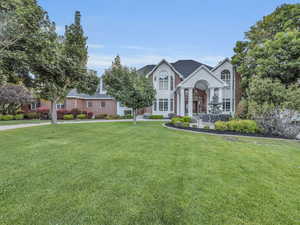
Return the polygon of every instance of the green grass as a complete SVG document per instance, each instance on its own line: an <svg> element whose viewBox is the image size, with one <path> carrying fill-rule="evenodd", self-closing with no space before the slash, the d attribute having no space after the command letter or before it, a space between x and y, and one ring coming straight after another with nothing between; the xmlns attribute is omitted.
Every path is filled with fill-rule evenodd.
<svg viewBox="0 0 300 225"><path fill-rule="evenodd" d="M40 123L50 122L47 120L11 120L9 121L0 121L0 126L14 125L25 124Z"/></svg>
<svg viewBox="0 0 300 225"><path fill-rule="evenodd" d="M7 225L137 225L197 225L202 224L217 225L300 224L300 142L246 138L229 138L175 131L164 128L157 122L139 123L135 126L130 123L122 123L109 123L52 125L6 131L0 133L0 225Z"/></svg>

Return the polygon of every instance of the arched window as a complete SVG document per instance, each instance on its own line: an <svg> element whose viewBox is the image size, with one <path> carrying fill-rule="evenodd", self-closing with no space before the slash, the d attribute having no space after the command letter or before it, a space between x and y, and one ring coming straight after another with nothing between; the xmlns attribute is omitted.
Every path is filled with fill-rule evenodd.
<svg viewBox="0 0 300 225"><path fill-rule="evenodd" d="M229 70L223 70L221 73L221 78L229 87L231 83L231 75Z"/></svg>
<svg viewBox="0 0 300 225"><path fill-rule="evenodd" d="M161 71L159 75L159 89L162 90L168 90L169 80L169 79L167 71Z"/></svg>

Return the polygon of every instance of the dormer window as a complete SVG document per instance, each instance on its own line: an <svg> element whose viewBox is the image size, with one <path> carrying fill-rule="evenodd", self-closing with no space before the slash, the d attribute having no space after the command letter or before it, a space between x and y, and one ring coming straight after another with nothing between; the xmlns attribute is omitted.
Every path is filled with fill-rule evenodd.
<svg viewBox="0 0 300 225"><path fill-rule="evenodd" d="M169 84L169 79L167 71L161 71L159 75L159 90L168 90Z"/></svg>
<svg viewBox="0 0 300 225"><path fill-rule="evenodd" d="M228 85L226 86L230 86L231 82L231 75L229 70L223 70L221 73L221 79Z"/></svg>

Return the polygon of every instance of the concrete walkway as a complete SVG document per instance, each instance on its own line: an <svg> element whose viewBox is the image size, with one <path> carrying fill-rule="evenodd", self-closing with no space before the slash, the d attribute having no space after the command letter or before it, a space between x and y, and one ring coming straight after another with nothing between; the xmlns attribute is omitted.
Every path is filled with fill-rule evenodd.
<svg viewBox="0 0 300 225"><path fill-rule="evenodd" d="M91 120L73 121L68 121L58 122L58 124L73 124L90 123L95 123L118 122L131 122L134 120L130 119L123 119L121 120ZM0 131L2 131L14 129L31 127L48 125L52 124L49 122L44 122L46 123L27 124L23 124L11 125L0 126ZM152 122L156 121L165 122L170 121L166 119L162 120L158 120L142 119L140 118L136 121L139 122Z"/></svg>

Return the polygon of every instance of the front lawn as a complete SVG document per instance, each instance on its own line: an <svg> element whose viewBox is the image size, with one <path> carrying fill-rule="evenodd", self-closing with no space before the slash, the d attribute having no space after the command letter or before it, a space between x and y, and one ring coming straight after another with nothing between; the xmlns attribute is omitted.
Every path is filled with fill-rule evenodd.
<svg viewBox="0 0 300 225"><path fill-rule="evenodd" d="M300 224L300 143L293 141L270 140L246 138L221 137L170 130L162 127L160 122L143 122L135 126L131 123L117 123L69 124L26 128L0 132L0 225L7 225L126 225L197 225L202 224L221 225Z"/></svg>

